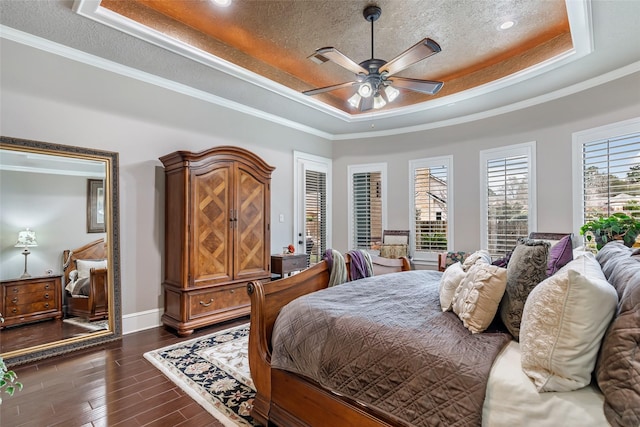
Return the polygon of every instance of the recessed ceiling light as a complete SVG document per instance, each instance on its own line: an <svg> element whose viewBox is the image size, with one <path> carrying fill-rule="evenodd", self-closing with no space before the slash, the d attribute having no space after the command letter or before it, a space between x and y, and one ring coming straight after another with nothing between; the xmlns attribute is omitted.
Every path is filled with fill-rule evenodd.
<svg viewBox="0 0 640 427"><path fill-rule="evenodd" d="M515 27L516 22L512 20L507 20L500 24L498 28L501 30L506 30L512 28L514 25Z"/></svg>
<svg viewBox="0 0 640 427"><path fill-rule="evenodd" d="M230 5L232 0L213 0L214 3L219 6L226 7Z"/></svg>

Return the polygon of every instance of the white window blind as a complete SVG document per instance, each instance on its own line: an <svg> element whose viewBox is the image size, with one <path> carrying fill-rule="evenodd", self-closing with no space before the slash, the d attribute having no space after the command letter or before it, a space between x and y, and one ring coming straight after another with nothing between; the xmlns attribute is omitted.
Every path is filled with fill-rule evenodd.
<svg viewBox="0 0 640 427"><path fill-rule="evenodd" d="M482 242L493 258L503 256L515 246L518 238L528 236L529 232L535 228L535 211L531 205L535 195L533 184L532 168L534 148L532 144L525 144L513 149L495 150L489 153L482 152L481 157L483 162L483 190L486 201L483 206L485 222L485 237Z"/></svg>
<svg viewBox="0 0 640 427"><path fill-rule="evenodd" d="M587 142L582 144L582 186L583 190L582 223L603 216L609 216L616 212L622 212L640 219L640 132L615 138Z"/></svg>
<svg viewBox="0 0 640 427"><path fill-rule="evenodd" d="M385 226L385 207L386 187L385 180L386 164L349 166L349 199L350 227L349 231L350 239L350 249L369 249L374 245L381 242L383 230Z"/></svg>
<svg viewBox="0 0 640 427"><path fill-rule="evenodd" d="M451 157L416 160L410 162L412 197L412 211L414 215L411 219L413 242L414 246L412 251L416 259L425 259L429 258L428 254L442 252L448 250L449 234L451 227L450 219L451 219L449 198L450 190L450 171L452 161Z"/></svg>
<svg viewBox="0 0 640 427"><path fill-rule="evenodd" d="M326 240L327 232L327 177L326 173L312 170L305 170L305 235L306 253L310 255L310 263L314 264L321 261L328 244Z"/></svg>

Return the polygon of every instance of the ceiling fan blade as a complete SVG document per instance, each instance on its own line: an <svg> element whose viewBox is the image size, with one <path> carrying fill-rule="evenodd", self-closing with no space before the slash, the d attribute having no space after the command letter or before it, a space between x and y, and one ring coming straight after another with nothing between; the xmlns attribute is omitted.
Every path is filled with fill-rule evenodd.
<svg viewBox="0 0 640 427"><path fill-rule="evenodd" d="M439 81L433 81L416 79L399 77L394 77L388 80L392 83L392 86L432 95L436 94L442 87L444 83Z"/></svg>
<svg viewBox="0 0 640 427"><path fill-rule="evenodd" d="M322 93L339 89L349 87L357 83L355 82L347 82L343 83L320 88L315 89L302 92L303 94L311 96L314 95Z"/></svg>
<svg viewBox="0 0 640 427"><path fill-rule="evenodd" d="M379 70L380 73L387 72L390 76L405 69L413 64L441 51L440 46L434 41L428 38L425 38L399 55L382 66Z"/></svg>
<svg viewBox="0 0 640 427"><path fill-rule="evenodd" d="M316 52L308 57L310 59L317 63L321 64L330 60L350 71L356 74L368 74L368 70L364 68L333 47L324 47L316 50Z"/></svg>

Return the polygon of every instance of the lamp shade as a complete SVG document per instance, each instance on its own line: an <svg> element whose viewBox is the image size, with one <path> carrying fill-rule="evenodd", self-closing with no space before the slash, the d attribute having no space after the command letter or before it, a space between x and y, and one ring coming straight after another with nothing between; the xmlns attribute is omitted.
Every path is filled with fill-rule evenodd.
<svg viewBox="0 0 640 427"><path fill-rule="evenodd" d="M39 245L37 243L35 231L26 228L25 230L19 231L18 238L15 247L35 247Z"/></svg>

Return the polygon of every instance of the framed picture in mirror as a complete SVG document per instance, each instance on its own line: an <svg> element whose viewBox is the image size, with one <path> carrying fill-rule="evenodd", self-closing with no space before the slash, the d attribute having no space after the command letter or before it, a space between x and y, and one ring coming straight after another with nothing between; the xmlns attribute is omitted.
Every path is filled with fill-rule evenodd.
<svg viewBox="0 0 640 427"><path fill-rule="evenodd" d="M105 233L104 208L104 181L97 179L88 179L87 192L87 233Z"/></svg>

